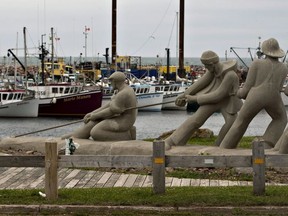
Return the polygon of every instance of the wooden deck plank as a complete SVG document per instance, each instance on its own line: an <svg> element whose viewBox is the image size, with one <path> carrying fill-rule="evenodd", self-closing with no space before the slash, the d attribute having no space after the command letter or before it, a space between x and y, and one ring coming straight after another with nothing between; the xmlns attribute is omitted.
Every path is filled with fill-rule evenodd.
<svg viewBox="0 0 288 216"><path fill-rule="evenodd" d="M65 188L68 183L69 185L69 183L73 178L74 180L74 177L81 171L78 169L73 169L65 178L60 181L59 182L58 187L61 188Z"/></svg>
<svg viewBox="0 0 288 216"><path fill-rule="evenodd" d="M102 188L106 183L108 181L112 174L112 172L105 172L103 176L102 174L102 176L98 181L95 186L95 187L99 188L98 187Z"/></svg>
<svg viewBox="0 0 288 216"><path fill-rule="evenodd" d="M92 170L91 170L84 171L85 175L81 178L83 179L80 179L78 183L77 183L75 187L79 188L83 188L90 180L94 175L95 173L96 172Z"/></svg>
<svg viewBox="0 0 288 216"><path fill-rule="evenodd" d="M147 175L138 175L137 178L132 187L142 187L144 182L145 182L146 176Z"/></svg>
<svg viewBox="0 0 288 216"><path fill-rule="evenodd" d="M215 180L211 179L209 183L209 186L219 186L219 180Z"/></svg>
<svg viewBox="0 0 288 216"><path fill-rule="evenodd" d="M145 182L144 182L142 187L152 187L153 183L153 177L151 176L147 176L145 180Z"/></svg>
<svg viewBox="0 0 288 216"><path fill-rule="evenodd" d="M193 186L200 186L200 179L191 179L190 185Z"/></svg>
<svg viewBox="0 0 288 216"><path fill-rule="evenodd" d="M128 178L124 184L123 187L132 187L136 180L138 175L136 174L130 174Z"/></svg>
<svg viewBox="0 0 288 216"><path fill-rule="evenodd" d="M177 187L181 186L181 179L177 178L173 178L173 180L171 186L172 187Z"/></svg>
<svg viewBox="0 0 288 216"><path fill-rule="evenodd" d="M111 177L110 177L106 183L105 183L103 187L113 187L118 180L121 175L121 173L112 173Z"/></svg>
<svg viewBox="0 0 288 216"><path fill-rule="evenodd" d="M0 186L10 178L17 174L19 172L23 170L24 168L25 167L21 168L11 167L13 168L10 168L6 170L2 173L1 172L0 181Z"/></svg>
<svg viewBox="0 0 288 216"><path fill-rule="evenodd" d="M67 188L74 188L77 184L83 177L85 175L85 171L81 170L80 169L76 176L64 187Z"/></svg>
<svg viewBox="0 0 288 216"><path fill-rule="evenodd" d="M34 181L34 179L38 179L36 178L40 176L40 175L44 175L44 173L43 168L33 168L30 173L27 174L25 179L22 179L22 183L21 183L16 187L14 188L19 189L26 189L31 182L31 180Z"/></svg>
<svg viewBox="0 0 288 216"><path fill-rule="evenodd" d="M200 182L200 186L209 186L210 182L210 180L208 179L201 179Z"/></svg>
<svg viewBox="0 0 288 216"><path fill-rule="evenodd" d="M129 174L126 174L122 173L118 180L115 184L114 187L122 187L125 183L127 179L129 176Z"/></svg>
<svg viewBox="0 0 288 216"><path fill-rule="evenodd" d="M38 177L34 176L37 178L36 179L32 181L31 181L29 185L27 185L28 190L30 188L45 188L43 187L45 183L44 184L45 178L45 171L43 168L42 173L42 175L40 172ZM43 185L42 187L40 186Z"/></svg>
<svg viewBox="0 0 288 216"><path fill-rule="evenodd" d="M104 174L104 172L95 171L95 172L91 179L88 181L84 187L86 188L90 188L95 187L95 186L98 181Z"/></svg>
<svg viewBox="0 0 288 216"><path fill-rule="evenodd" d="M31 175L31 171L32 173L34 169L32 167L29 167L25 168L21 173L21 177L19 174L18 180L15 181L5 188L8 189L14 189L18 187L21 183L27 181Z"/></svg>
<svg viewBox="0 0 288 216"><path fill-rule="evenodd" d="M184 178L182 178L181 181L181 187L183 187L187 186L185 187L190 186L190 181L191 183L190 179Z"/></svg>
<svg viewBox="0 0 288 216"><path fill-rule="evenodd" d="M14 172L12 172L8 174L2 179L1 180L0 188L6 188L11 184L16 181L20 178L22 174L20 173L26 168L22 167L21 168L15 169Z"/></svg>
<svg viewBox="0 0 288 216"><path fill-rule="evenodd" d="M173 177L166 177L165 180L165 186L167 187L171 187L172 181L173 181Z"/></svg>
<svg viewBox="0 0 288 216"><path fill-rule="evenodd" d="M153 177L149 175L126 174L122 173L104 172L89 170L64 168L59 168L58 173L59 188L76 188L107 187L153 187ZM8 168L4 167L0 167L0 189L16 189L45 188L45 168L19 167L14 167ZM238 181L199 179L192 179L165 177L165 183L166 187L191 186L252 186L254 182L242 181Z"/></svg>

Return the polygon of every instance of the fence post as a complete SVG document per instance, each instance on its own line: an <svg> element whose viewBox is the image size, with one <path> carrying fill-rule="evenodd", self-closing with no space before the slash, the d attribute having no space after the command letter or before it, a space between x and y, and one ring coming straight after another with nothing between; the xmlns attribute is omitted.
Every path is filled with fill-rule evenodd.
<svg viewBox="0 0 288 216"><path fill-rule="evenodd" d="M153 192L156 194L164 194L165 192L165 142L162 140L157 140L153 142L153 168L152 172L153 180Z"/></svg>
<svg viewBox="0 0 288 216"><path fill-rule="evenodd" d="M57 142L46 142L45 145L45 193L47 198L51 200L54 200L58 198L58 175L57 171L58 165L58 157L57 146Z"/></svg>
<svg viewBox="0 0 288 216"><path fill-rule="evenodd" d="M265 193L265 161L264 146L264 142L258 141L256 141L252 143L252 154L253 174L253 191L254 195L264 195Z"/></svg>

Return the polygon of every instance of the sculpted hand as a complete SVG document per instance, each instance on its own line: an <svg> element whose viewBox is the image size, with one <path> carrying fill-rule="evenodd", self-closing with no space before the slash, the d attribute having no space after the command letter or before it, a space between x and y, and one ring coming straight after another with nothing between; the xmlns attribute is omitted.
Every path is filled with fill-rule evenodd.
<svg viewBox="0 0 288 216"><path fill-rule="evenodd" d="M91 113L89 113L85 115L83 119L84 119L84 122L85 124L89 122L91 117Z"/></svg>
<svg viewBox="0 0 288 216"><path fill-rule="evenodd" d="M193 95L194 96L190 95L186 95L185 98L186 98L186 102L189 102L187 103L192 102L197 102L197 96Z"/></svg>
<svg viewBox="0 0 288 216"><path fill-rule="evenodd" d="M244 98L242 99L246 99L244 97L241 89L240 88L237 92L237 97L241 99Z"/></svg>
<svg viewBox="0 0 288 216"><path fill-rule="evenodd" d="M184 94L180 95L176 98L175 104L178 106L182 106L181 107L186 105L186 102Z"/></svg>

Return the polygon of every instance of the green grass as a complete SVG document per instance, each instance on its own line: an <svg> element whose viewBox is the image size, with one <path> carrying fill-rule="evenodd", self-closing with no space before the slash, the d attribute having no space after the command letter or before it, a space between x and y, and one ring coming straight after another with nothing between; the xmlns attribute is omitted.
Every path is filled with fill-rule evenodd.
<svg viewBox="0 0 288 216"><path fill-rule="evenodd" d="M180 206L184 207L191 206L244 206L263 206L268 205L283 206L287 206L288 192L288 186L272 186L266 187L266 192L265 196L257 196L253 195L253 188L249 186L242 187L238 186L232 187L184 187L166 188L166 193L163 195L154 195L151 188L100 188L78 189L59 189L59 196L57 201L50 201L42 197L38 194L39 190L0 190L0 204L45 204L78 205L92 205L135 206Z"/></svg>
<svg viewBox="0 0 288 216"><path fill-rule="evenodd" d="M186 143L189 145L195 145L212 146L216 146L214 145L216 138L217 140L217 136L212 136L214 137L204 138L197 138L199 137L188 139L190 140ZM253 136L245 136L244 138L243 136L238 145L237 148L250 148L251 150L252 141L257 137ZM144 141L147 141L152 142L156 139L152 138L148 138L150 139L144 139Z"/></svg>
<svg viewBox="0 0 288 216"><path fill-rule="evenodd" d="M206 138L191 138L188 142L188 144L193 145L213 146L216 146L214 145L216 138L217 140L217 136L212 136L214 137ZM255 136L244 136L246 137L242 137L238 146L236 147L239 148L250 148L251 150L251 146L252 142L255 138Z"/></svg>

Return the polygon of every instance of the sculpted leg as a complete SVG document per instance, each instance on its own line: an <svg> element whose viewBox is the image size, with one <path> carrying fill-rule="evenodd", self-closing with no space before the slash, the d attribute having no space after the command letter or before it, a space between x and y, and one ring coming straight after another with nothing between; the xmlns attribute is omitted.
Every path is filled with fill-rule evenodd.
<svg viewBox="0 0 288 216"><path fill-rule="evenodd" d="M198 110L190 117L179 127L165 140L165 144L168 146L183 146L187 144L187 142L193 133L194 132L203 125L208 118L214 113L215 109L213 106L200 106Z"/></svg>
<svg viewBox="0 0 288 216"><path fill-rule="evenodd" d="M83 126L79 128L75 131L72 134L73 137L83 139L89 139L90 135L90 133L91 129L99 122L95 122L92 121L88 122L89 123L83 125Z"/></svg>
<svg viewBox="0 0 288 216"><path fill-rule="evenodd" d="M215 145L218 146L219 146L222 141L229 130L234 122L237 116L237 114L228 114L227 112L223 111L222 114L225 120L225 124L222 127L215 142Z"/></svg>
<svg viewBox="0 0 288 216"><path fill-rule="evenodd" d="M279 107L275 106L275 102L273 108L269 109L266 109L267 113L271 116L272 120L266 130L263 136L263 139L269 143L271 143L271 147L274 147L281 136L286 126L287 122L287 118L286 109L282 106Z"/></svg>
<svg viewBox="0 0 288 216"><path fill-rule="evenodd" d="M104 120L94 126L90 132L90 135L93 140L102 141L115 141L132 140L136 135L136 129L130 128L126 130L123 130L123 126L122 128L120 124L119 126L116 121L113 121L113 124L110 123L112 122L108 120ZM134 133L133 131L134 129Z"/></svg>
<svg viewBox="0 0 288 216"><path fill-rule="evenodd" d="M287 154L288 152L288 130L286 130L276 144L274 150L278 150L280 154Z"/></svg>

